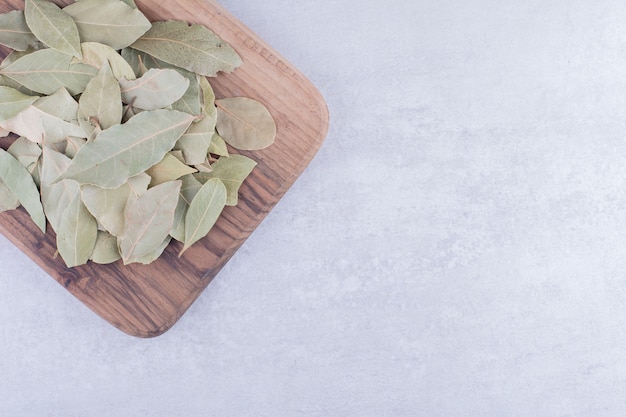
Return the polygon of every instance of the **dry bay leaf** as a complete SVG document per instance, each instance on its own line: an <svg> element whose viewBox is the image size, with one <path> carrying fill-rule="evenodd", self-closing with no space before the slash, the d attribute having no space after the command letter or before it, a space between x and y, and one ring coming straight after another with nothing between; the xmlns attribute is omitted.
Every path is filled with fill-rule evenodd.
<svg viewBox="0 0 626 417"><path fill-rule="evenodd" d="M49 1L43 0L26 0L24 13L26 22L31 31L40 41L49 47L62 53L70 56L74 56L80 59L82 55L80 47L80 39L78 30L72 18L55 4Z"/></svg>
<svg viewBox="0 0 626 417"><path fill-rule="evenodd" d="M57 247L59 253L69 268L85 264L90 258L96 243L98 231L96 221L83 204L79 190L63 212L57 232Z"/></svg>
<svg viewBox="0 0 626 417"><path fill-rule="evenodd" d="M8 77L25 87L39 93L49 95L64 87L73 95L81 94L92 77L96 75L99 70L88 65L78 63L72 65L72 57L51 49L42 49L23 56L1 70L0 74Z"/></svg>
<svg viewBox="0 0 626 417"><path fill-rule="evenodd" d="M0 213L16 209L20 206L19 200L4 183L4 182L0 180Z"/></svg>
<svg viewBox="0 0 626 417"><path fill-rule="evenodd" d="M23 94L17 90L9 87L0 86L0 122L3 122L16 116L27 108L38 99L38 97L34 97Z"/></svg>
<svg viewBox="0 0 626 417"><path fill-rule="evenodd" d="M22 10L15 10L4 14L0 14L0 44L7 46L17 51L25 51L32 48L35 49L39 49L41 45L36 37L28 27Z"/></svg>
<svg viewBox="0 0 626 417"><path fill-rule="evenodd" d="M185 241L185 217L189 207L195 196L202 186L203 184L196 180L192 174L181 177L182 184L180 192L180 197L176 208L174 222L170 235L175 239L182 243Z"/></svg>
<svg viewBox="0 0 626 417"><path fill-rule="evenodd" d="M25 167L11 155L0 147L0 179L18 199L22 205L30 215L33 220L40 230L45 233L46 227L46 221L42 205L40 200L39 191L31 175Z"/></svg>
<svg viewBox="0 0 626 417"><path fill-rule="evenodd" d="M178 100L182 98L189 86L189 80L184 77L174 70L170 69L150 69L146 74L135 80L127 80L122 78L119 82L124 103L133 103L134 107L144 110L154 110L163 108L171 105Z"/></svg>
<svg viewBox="0 0 626 417"><path fill-rule="evenodd" d="M172 181L153 187L139 197L133 204L129 204L125 211L125 225L124 232L120 239L120 251L125 264L134 259L141 258L155 251L168 236L173 224L175 211L182 181Z"/></svg>
<svg viewBox="0 0 626 417"><path fill-rule="evenodd" d="M233 154L227 158L221 158L216 162L212 164L212 171L208 173L199 173L194 175L199 182L204 183L213 178L217 178L223 182L227 191L227 198L226 205L231 206L235 206L238 201L238 191L243 182L249 175L257 164L255 161L245 156L237 154Z"/></svg>
<svg viewBox="0 0 626 417"><path fill-rule="evenodd" d="M259 150L264 149L273 144L276 136L276 126L275 122L267 108L259 102L250 98L240 97L235 97L217 100L215 101L217 108L217 123L216 128L221 137L230 145L241 150Z"/></svg>
<svg viewBox="0 0 626 417"><path fill-rule="evenodd" d="M124 212L129 201L135 201L141 195L147 191L151 179L145 172L133 177L132 177L123 185L115 189L102 189L96 186L88 185L82 186L82 195L83 201L88 209L92 214L108 232L115 236L121 236L124 231Z"/></svg>
<svg viewBox="0 0 626 417"><path fill-rule="evenodd" d="M216 222L224 208L226 204L227 194L226 186L218 179L210 179L204 184L196 194L188 209L185 219L185 237L184 246L180 254L181 255L193 244L208 234L210 230Z"/></svg>
<svg viewBox="0 0 626 417"><path fill-rule="evenodd" d="M108 45L117 50L127 47L150 29L151 24L145 16L138 10L119 0L81 0L62 9L75 20L82 42L96 42Z"/></svg>
<svg viewBox="0 0 626 417"><path fill-rule="evenodd" d="M132 80L136 78L134 71L119 53L110 46L95 42L85 42L81 44L81 48L83 56L82 63L92 66L98 69L101 69L105 62L108 62L115 77L118 80L124 77L128 80Z"/></svg>
<svg viewBox="0 0 626 417"><path fill-rule="evenodd" d="M160 161L187 129L193 120L193 116L178 111L162 110L155 110L141 113L134 117L124 124L114 126L102 132L94 141L87 144L78 152L69 168L59 179L72 178L83 184L90 184L99 186L103 188L116 188L123 184L127 179L144 171Z"/></svg>
<svg viewBox="0 0 626 417"><path fill-rule="evenodd" d="M189 25L185 22L179 21L154 22L152 28L134 43L130 47L145 52L163 61L195 73L207 76L216 76L219 71L230 72L241 65L242 61L238 54L225 42L209 29L200 25Z"/></svg>
<svg viewBox="0 0 626 417"><path fill-rule="evenodd" d="M208 153L209 148L211 144L213 134L215 127L215 123L207 115L199 121L191 125L188 130L178 141L175 146L174 149L182 151L186 164L191 165L196 165L204 163Z"/></svg>
<svg viewBox="0 0 626 417"><path fill-rule="evenodd" d="M98 231L95 246L91 255L90 260L97 264L101 264L101 265L114 263L121 258L119 251L116 237L104 231Z"/></svg>
<svg viewBox="0 0 626 417"><path fill-rule="evenodd" d="M169 153L167 153L162 161L151 167L146 172L151 178L150 186L152 187L167 182L176 180L183 176L196 172L196 170L181 162L174 156Z"/></svg>
<svg viewBox="0 0 626 417"><path fill-rule="evenodd" d="M42 150L38 145L23 137L18 137L10 146L6 151L9 153L15 158L32 174L37 167L39 159L41 158Z"/></svg>
<svg viewBox="0 0 626 417"><path fill-rule="evenodd" d="M78 115L82 121L90 121L93 126L92 130L86 132L88 137L96 126L104 130L121 123L123 110L120 87L118 82L111 72L107 62L102 68L97 76L93 77L87 86L79 101Z"/></svg>

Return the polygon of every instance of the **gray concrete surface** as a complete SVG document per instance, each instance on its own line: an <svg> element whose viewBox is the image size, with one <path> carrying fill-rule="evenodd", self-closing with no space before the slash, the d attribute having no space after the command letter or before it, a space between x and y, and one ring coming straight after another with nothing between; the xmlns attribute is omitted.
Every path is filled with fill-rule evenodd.
<svg viewBox="0 0 626 417"><path fill-rule="evenodd" d="M626 400L626 4L622 1L400 0L380 1L222 0L223 4L305 73L326 97L333 121L326 143L302 177L179 323L159 339L139 340L122 334L91 313L4 239L0 240L0 416L442 416L556 416L561 417L624 416Z"/></svg>

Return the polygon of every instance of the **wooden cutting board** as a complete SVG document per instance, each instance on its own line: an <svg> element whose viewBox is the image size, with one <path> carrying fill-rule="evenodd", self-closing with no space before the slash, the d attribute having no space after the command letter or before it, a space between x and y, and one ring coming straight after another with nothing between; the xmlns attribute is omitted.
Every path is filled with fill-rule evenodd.
<svg viewBox="0 0 626 417"><path fill-rule="evenodd" d="M78 299L111 324L130 335L141 337L153 337L163 333L173 326L280 199L313 158L325 138L329 124L326 104L316 88L295 68L217 3L205 0L136 0L138 7L152 20L178 19L207 26L232 45L242 57L243 65L233 73L221 75L211 81L218 98L240 96L252 97L264 103L277 121L277 142L267 150L243 153L258 161L258 166L241 188L239 204L235 207L227 207L210 234L178 258L181 244L174 242L159 260L147 266L139 265L123 266L120 262L107 266L91 264L71 269L66 268L60 257L55 257L55 237L49 226L47 234L42 234L22 208L0 214L0 231ZM23 8L24 0L5 0L0 6L0 13ZM59 5L68 5L73 0L56 0ZM6 49L0 51L2 59L8 53ZM6 148L8 144L6 140L0 145Z"/></svg>

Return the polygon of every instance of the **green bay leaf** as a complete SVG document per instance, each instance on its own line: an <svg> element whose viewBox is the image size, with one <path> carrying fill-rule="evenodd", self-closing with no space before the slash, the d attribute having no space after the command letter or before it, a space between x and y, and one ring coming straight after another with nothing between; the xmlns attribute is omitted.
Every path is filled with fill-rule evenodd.
<svg viewBox="0 0 626 417"><path fill-rule="evenodd" d="M127 123L114 126L102 132L94 141L87 144L77 153L66 173L62 175L60 179L72 178L83 184L97 185L103 188L116 188L123 184L129 178L146 170L160 161L187 129L193 120L193 116L182 112L166 110L156 110L141 113L130 119Z"/></svg>
<svg viewBox="0 0 626 417"><path fill-rule="evenodd" d="M225 158L221 158L216 162L212 164L212 171L207 173L198 173L194 175L199 182L204 183L214 178L221 180L225 186L227 191L227 198L226 205L231 206L237 205L239 189L243 182L253 170L257 164L255 161L245 156L237 154L233 154L229 157Z"/></svg>
<svg viewBox="0 0 626 417"><path fill-rule="evenodd" d="M32 174L37 169L38 163L42 155L42 149L35 143L23 137L20 137L14 141L6 151L15 158Z"/></svg>
<svg viewBox="0 0 626 417"><path fill-rule="evenodd" d="M202 188L202 184L191 174L181 177L182 184L178 204L176 208L174 222L170 235L179 242L184 243L185 237L185 219L189 206L197 193Z"/></svg>
<svg viewBox="0 0 626 417"><path fill-rule="evenodd" d="M82 186L82 195L83 201L88 209L106 230L114 236L121 236L124 231L124 212L127 205L130 202L136 201L141 195L147 191L151 179L145 172L133 177L132 177L123 185L115 189L102 189L96 186L88 185Z"/></svg>
<svg viewBox="0 0 626 417"><path fill-rule="evenodd" d="M181 162L174 156L169 153L161 161L147 170L146 173L152 178L150 185L152 187L167 182L176 180L183 176L196 172L196 170Z"/></svg>
<svg viewBox="0 0 626 417"><path fill-rule="evenodd" d="M177 142L174 149L182 151L186 164L191 165L203 164L206 159L211 142L215 127L215 122L205 115L201 120L191 125L188 130Z"/></svg>
<svg viewBox="0 0 626 417"><path fill-rule="evenodd" d="M185 217L185 237L184 246L180 254L181 255L192 245L205 236L206 236L218 219L226 204L227 194L226 186L218 179L210 179L204 184L196 194L191 203Z"/></svg>
<svg viewBox="0 0 626 417"><path fill-rule="evenodd" d="M88 65L78 63L72 64L72 57L51 49L42 49L21 57L2 69L0 73L27 88L41 94L51 95L64 86L72 95L81 94L92 77L98 73L98 69Z"/></svg>
<svg viewBox="0 0 626 417"><path fill-rule="evenodd" d="M4 183L4 182L0 180L0 213L16 209L20 206L19 200Z"/></svg>
<svg viewBox="0 0 626 417"><path fill-rule="evenodd" d="M230 72L241 65L242 61L238 54L229 45L210 30L203 26L197 24L189 26L185 21L166 21L164 22L155 22L150 30L130 46L133 48L151 55L158 59L195 73L207 76L216 76L219 71Z"/></svg>
<svg viewBox="0 0 626 417"><path fill-rule="evenodd" d="M172 181L153 187L143 194L133 203L128 205L125 211L125 225L124 232L120 239L120 251L125 264L135 259L145 257L160 247L172 228L181 185L181 181Z"/></svg>
<svg viewBox="0 0 626 417"><path fill-rule="evenodd" d="M59 253L69 268L85 264L90 258L96 243L98 231L96 221L86 208L81 199L79 190L69 204L63 211L59 227L57 231L57 248Z"/></svg>
<svg viewBox="0 0 626 417"><path fill-rule="evenodd" d="M274 143L276 135L276 124L268 109L264 105L257 101L249 98L241 97L233 97L214 101L217 107L217 121L216 128L221 137L230 145L241 150L259 150L267 148Z"/></svg>
<svg viewBox="0 0 626 417"><path fill-rule="evenodd" d="M163 108L169 106L183 97L189 86L189 80L184 77L174 70L170 69L151 69L141 77L135 80L131 80L121 79L119 83L121 88L122 100L127 104L131 104L135 107L144 110L154 110Z"/></svg>
<svg viewBox="0 0 626 417"><path fill-rule="evenodd" d="M95 67L99 70L107 62L111 68L113 74L117 80L124 78L131 80L136 78L135 74L132 68L116 50L107 45L95 42L83 42L81 46L83 56L82 63Z"/></svg>
<svg viewBox="0 0 626 417"><path fill-rule="evenodd" d="M27 108L39 98L37 97L29 96L22 93L15 89L8 87L0 86L0 122L3 122L16 116Z"/></svg>
<svg viewBox="0 0 626 417"><path fill-rule="evenodd" d="M36 185L31 175L25 167L11 155L0 147L0 179L18 199L22 206L24 207L40 230L45 233L46 225L46 221L38 190Z"/></svg>
<svg viewBox="0 0 626 417"><path fill-rule="evenodd" d="M78 108L78 104L76 101L66 89L62 87L53 94L39 98L34 104L35 107L44 112L54 116L60 119L69 122L77 121Z"/></svg>
<svg viewBox="0 0 626 417"><path fill-rule="evenodd" d="M90 260L97 264L103 265L113 263L122 258L119 251L116 237L104 231L98 231L97 237L94 249L91 255Z"/></svg>
<svg viewBox="0 0 626 417"><path fill-rule="evenodd" d="M93 124L93 128L98 127L104 130L121 123L123 110L120 87L118 82L111 72L108 63L104 64L99 74L92 79L87 86L79 101L78 116L83 121L88 121ZM91 131L86 134L90 135Z"/></svg>
<svg viewBox="0 0 626 417"><path fill-rule="evenodd" d="M96 42L108 45L116 50L127 47L150 29L151 24L145 16L138 10L119 0L81 0L62 9L73 18L75 22L83 42Z"/></svg>
<svg viewBox="0 0 626 417"><path fill-rule="evenodd" d="M24 12L20 10L15 10L8 13L0 14L0 44L4 45L17 51L25 51L29 49L39 49L41 46L37 38L28 27L24 16Z"/></svg>
<svg viewBox="0 0 626 417"><path fill-rule="evenodd" d="M34 35L44 44L48 47L70 56L74 56L80 59L82 55L80 47L80 38L78 30L72 18L55 4L49 1L43 0L26 0L24 13L27 24Z"/></svg>
<svg viewBox="0 0 626 417"><path fill-rule="evenodd" d="M121 54L138 76L142 76L150 69L174 69L181 75L189 80L189 86L187 90L179 100L172 104L172 109L184 112L198 116L202 113L201 102L201 97L202 93L200 87L197 75L194 73L159 60L143 52L138 51L131 48L125 48Z"/></svg>
<svg viewBox="0 0 626 417"><path fill-rule="evenodd" d="M79 184L72 180L66 180L56 183L52 183L61 173L65 171L71 162L71 160L61 153L48 147L44 147L41 162L41 176L40 180L41 196L42 205L46 216L53 230L58 231L64 211L69 205L80 191Z"/></svg>

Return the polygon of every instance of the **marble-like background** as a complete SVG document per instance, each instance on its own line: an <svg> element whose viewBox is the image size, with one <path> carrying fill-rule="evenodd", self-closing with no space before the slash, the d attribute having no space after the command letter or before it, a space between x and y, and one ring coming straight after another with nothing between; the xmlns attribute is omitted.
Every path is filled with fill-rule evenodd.
<svg viewBox="0 0 626 417"><path fill-rule="evenodd" d="M140 340L124 335L94 315L5 240L0 237L0 416L360 416L559 416L624 416L626 405L626 6L622 0L436 0L343 1L333 0L222 0L223 4L317 84L327 100L333 122L326 142L302 177L173 330L156 339Z"/></svg>

